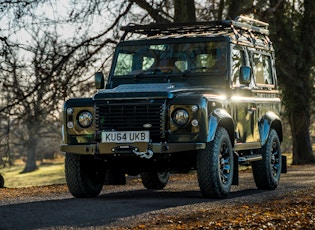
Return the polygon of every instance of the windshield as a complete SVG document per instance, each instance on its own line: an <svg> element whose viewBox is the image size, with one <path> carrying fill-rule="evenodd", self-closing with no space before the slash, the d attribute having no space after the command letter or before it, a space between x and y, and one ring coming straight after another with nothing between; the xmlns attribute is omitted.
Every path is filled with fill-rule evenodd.
<svg viewBox="0 0 315 230"><path fill-rule="evenodd" d="M161 43L163 40L158 41L153 39L149 45L148 40L143 44L135 43L131 44L129 43L121 44L118 48L113 73L115 77L132 75L133 76L146 76L159 74L176 75L186 73L194 74L195 73L214 73L223 72L226 70L227 54L227 42L215 41L191 42L191 40L186 43Z"/></svg>

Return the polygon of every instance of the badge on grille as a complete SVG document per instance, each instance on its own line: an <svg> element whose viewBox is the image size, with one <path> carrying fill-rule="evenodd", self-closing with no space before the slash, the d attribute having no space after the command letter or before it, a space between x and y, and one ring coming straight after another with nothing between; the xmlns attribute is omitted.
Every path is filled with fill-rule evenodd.
<svg viewBox="0 0 315 230"><path fill-rule="evenodd" d="M152 127L152 124L148 123L144 124L143 123L143 127L148 129Z"/></svg>

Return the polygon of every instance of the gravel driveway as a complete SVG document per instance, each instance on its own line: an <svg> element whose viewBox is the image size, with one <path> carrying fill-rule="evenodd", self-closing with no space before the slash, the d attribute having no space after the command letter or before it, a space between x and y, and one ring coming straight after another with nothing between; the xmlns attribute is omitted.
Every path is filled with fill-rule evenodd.
<svg viewBox="0 0 315 230"><path fill-rule="evenodd" d="M187 175L173 175L165 189L161 191L155 191L145 190L140 181L135 178L129 178L127 186L105 186L100 196L96 198L86 199L80 199L74 198L68 193L56 193L52 192L44 195L28 196L19 195L14 198L4 199L0 200L0 229L61 229L78 228L99 229L136 226L139 220L143 221L145 220L149 221L162 213L166 215L175 215L178 213L191 213L198 210L216 210L222 208L231 207L235 204L262 202L269 199L281 196L290 192L304 189L315 185L315 165L306 165L302 166L289 166L287 174L281 174L280 184L277 189L273 191L257 190L251 172L247 171L240 173L240 185L232 187L232 191L228 198L223 200L201 198L195 172Z"/></svg>

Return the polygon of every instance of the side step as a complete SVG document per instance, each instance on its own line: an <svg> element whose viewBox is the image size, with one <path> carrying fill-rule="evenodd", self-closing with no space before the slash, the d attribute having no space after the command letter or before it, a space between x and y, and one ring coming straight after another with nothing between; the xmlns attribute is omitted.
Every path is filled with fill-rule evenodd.
<svg viewBox="0 0 315 230"><path fill-rule="evenodd" d="M238 160L239 164L244 165L248 164L254 161L257 161L262 160L262 155L258 154L256 155L252 155L241 157L238 158Z"/></svg>
<svg viewBox="0 0 315 230"><path fill-rule="evenodd" d="M247 165L252 162L255 161L263 160L262 159L262 155L258 154L259 155L251 155L243 157L238 157L238 163L241 165ZM281 173L287 173L287 158L286 156L282 156L282 162Z"/></svg>

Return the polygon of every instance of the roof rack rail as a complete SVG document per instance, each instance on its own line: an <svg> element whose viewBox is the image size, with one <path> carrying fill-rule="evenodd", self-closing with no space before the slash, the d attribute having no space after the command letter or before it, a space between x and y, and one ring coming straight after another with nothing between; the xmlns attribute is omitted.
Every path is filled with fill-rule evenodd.
<svg viewBox="0 0 315 230"><path fill-rule="evenodd" d="M130 23L126 26L122 26L121 29L125 32L121 39L123 41L128 33L133 33L142 34L147 36L164 35L180 34L197 33L215 33L224 30L228 31L232 31L236 28L243 30L265 35L269 35L269 31L268 28L269 24L264 22L243 16L239 16L234 20L213 21L205 22L181 23L159 24L152 23L152 24L143 25L132 23Z"/></svg>
<svg viewBox="0 0 315 230"><path fill-rule="evenodd" d="M269 24L265 22L264 22L251 18L243 16L239 16L230 22L236 27L237 27L245 29L259 33L267 35L269 35L269 28L268 30Z"/></svg>
<svg viewBox="0 0 315 230"><path fill-rule="evenodd" d="M237 17L233 20L236 21L243 21L249 24L254 25L254 24L259 27L265 27L265 29L268 29L269 24L265 22L260 21L252 18L241 15Z"/></svg>

